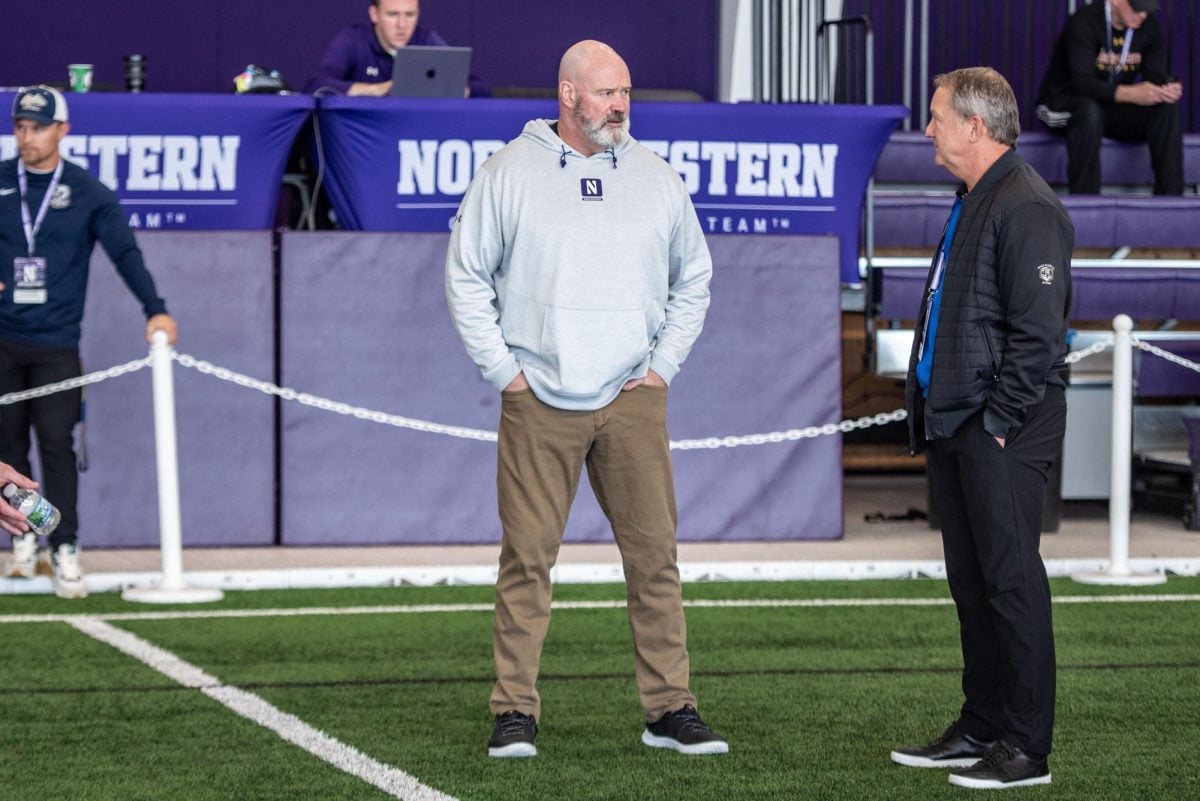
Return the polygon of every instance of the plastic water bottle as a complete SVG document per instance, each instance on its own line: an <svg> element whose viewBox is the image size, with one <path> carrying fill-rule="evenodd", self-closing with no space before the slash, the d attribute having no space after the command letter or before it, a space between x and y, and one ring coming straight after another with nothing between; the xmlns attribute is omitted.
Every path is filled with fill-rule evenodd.
<svg viewBox="0 0 1200 801"><path fill-rule="evenodd" d="M14 483L7 483L3 489L3 496L12 506L25 515L32 530L42 536L49 535L57 526L61 519L61 514L58 509L49 502L36 491L18 488Z"/></svg>

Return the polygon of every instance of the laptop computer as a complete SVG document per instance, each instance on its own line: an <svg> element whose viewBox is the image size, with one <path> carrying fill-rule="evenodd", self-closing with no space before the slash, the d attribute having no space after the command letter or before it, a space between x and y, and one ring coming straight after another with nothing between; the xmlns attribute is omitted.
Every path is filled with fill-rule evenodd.
<svg viewBox="0 0 1200 801"><path fill-rule="evenodd" d="M414 97L463 98L467 88L472 47L448 47L406 46L397 49L394 55L391 96Z"/></svg>

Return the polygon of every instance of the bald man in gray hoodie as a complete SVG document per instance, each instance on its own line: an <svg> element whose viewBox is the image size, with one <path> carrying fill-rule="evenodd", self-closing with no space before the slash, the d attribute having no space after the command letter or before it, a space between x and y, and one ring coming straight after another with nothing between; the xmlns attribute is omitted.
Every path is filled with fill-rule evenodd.
<svg viewBox="0 0 1200 801"><path fill-rule="evenodd" d="M693 205L679 175L665 161L629 136L630 76L623 59L604 43L583 40L564 53L559 69L559 119L529 121L519 137L481 165L455 217L446 264L446 293L454 323L484 377L502 394L497 483L503 538L496 591L494 653L497 678L489 703L495 720L488 754L497 757L532 756L541 710L536 685L541 649L550 619L551 574L583 465L623 557L640 701L645 715L644 744L691 754L726 753L728 743L700 720L689 686L689 662L675 543L677 517L666 421L667 390L700 333L708 305L712 263Z"/></svg>

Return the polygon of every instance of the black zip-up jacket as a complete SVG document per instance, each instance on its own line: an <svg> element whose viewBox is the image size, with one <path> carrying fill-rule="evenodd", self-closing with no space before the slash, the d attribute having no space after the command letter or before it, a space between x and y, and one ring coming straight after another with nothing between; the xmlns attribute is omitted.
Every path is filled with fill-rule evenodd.
<svg viewBox="0 0 1200 801"><path fill-rule="evenodd" d="M147 318L166 311L125 216L114 193L84 169L66 161L61 180L36 237L35 254L47 260L47 301L42 304L13 304L14 258L27 256L27 244L22 223L16 159L0 162L0 271L0 280L5 286L0 295L0 338L48 348L77 349L79 343L91 255L96 241L100 242L129 288L140 302ZM27 173L29 215L36 217L51 179L49 174Z"/></svg>
<svg viewBox="0 0 1200 801"><path fill-rule="evenodd" d="M1070 263L1074 242L1074 225L1055 193L1012 148L989 168L971 192L960 186L963 207L942 280L942 294L928 399L922 397L916 376L920 336L929 307L929 279L917 322L906 387L906 400L912 453L922 451L926 440L950 438L970 418L982 409L984 428L995 436L1011 439L1019 432L1029 409L1042 401L1047 383L1065 386L1066 335L1071 297Z"/></svg>

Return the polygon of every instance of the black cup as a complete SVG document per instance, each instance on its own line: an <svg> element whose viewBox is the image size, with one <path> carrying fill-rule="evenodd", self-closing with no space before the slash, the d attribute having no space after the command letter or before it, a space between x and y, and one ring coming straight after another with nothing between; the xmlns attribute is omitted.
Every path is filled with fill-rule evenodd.
<svg viewBox="0 0 1200 801"><path fill-rule="evenodd" d="M125 85L128 92L135 93L142 92L145 82L146 58L143 54L130 54L123 57Z"/></svg>

